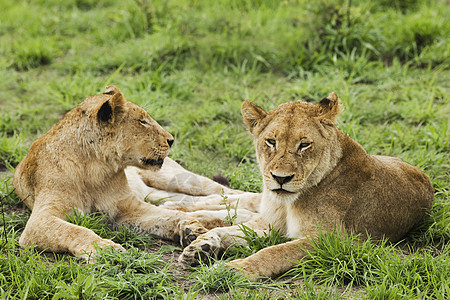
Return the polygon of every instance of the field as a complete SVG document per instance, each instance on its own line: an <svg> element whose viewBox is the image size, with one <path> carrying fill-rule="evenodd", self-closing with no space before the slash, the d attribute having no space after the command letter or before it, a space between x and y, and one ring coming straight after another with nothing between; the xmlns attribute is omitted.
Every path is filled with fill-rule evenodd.
<svg viewBox="0 0 450 300"><path fill-rule="evenodd" d="M2 202L0 220L0 299L215 299L450 299L450 127L450 6L447 1L418 0L330 1L225 0L221 1L193 0L152 1L146 0L101 1L87 0L0 0L0 192ZM365 242L357 245L354 237L322 236L309 257L283 277L252 282L220 265L215 271L204 265L191 270L182 270L176 261L181 249L177 245L123 228L113 229L104 215L76 216L71 220L125 245L128 251L121 253L104 250L96 264L86 264L68 255L19 248L18 239L30 213L14 193L11 182L13 169L25 155L33 141L48 130L69 110L88 96L101 93L108 84L117 84L127 99L142 106L176 138L170 155L188 169L209 177L219 173L229 178L232 188L260 192L261 182L251 138L240 117L240 105L246 98L269 110L281 103L298 99L316 102L335 90L345 107L338 122L340 128L372 154L394 155L420 168L431 178L435 191L435 203L431 213L398 244ZM249 255L257 246L276 243L280 238L257 239L249 234L250 247L231 250L228 257Z"/></svg>

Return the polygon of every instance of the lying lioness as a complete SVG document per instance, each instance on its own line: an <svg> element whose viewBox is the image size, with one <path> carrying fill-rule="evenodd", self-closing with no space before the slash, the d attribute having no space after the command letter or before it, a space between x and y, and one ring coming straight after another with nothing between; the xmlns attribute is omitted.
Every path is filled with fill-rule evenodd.
<svg viewBox="0 0 450 300"><path fill-rule="evenodd" d="M245 224L260 233L268 229L270 224L288 237L296 239L290 242L266 248L244 259L231 261L228 265L242 270L247 273L258 276L273 276L286 271L305 255L304 249L310 248L309 238L316 236L320 227L332 230L336 224L341 223L346 231L370 235L373 240L385 237L396 243L431 209L434 191L429 179L421 170L393 157L370 155L357 143L335 126L335 119L340 110L337 94L333 93L316 105L300 101L283 103L269 113L247 100L242 105L242 113L244 121L253 136L258 161L263 178L263 188L260 217ZM199 237L184 250L180 258L181 262L188 265L196 264L199 257L211 256L216 257L220 250L227 248L233 243L244 242L236 236L242 235L237 226L224 228L216 228Z"/></svg>
<svg viewBox="0 0 450 300"><path fill-rule="evenodd" d="M95 251L95 245L102 247L111 246L122 251L122 246L99 236L89 229L69 223L64 219L75 210L85 214L95 211L105 212L117 222L163 238L176 240L185 246L207 230L198 221L184 212L164 209L140 200L146 196L155 201L161 194L160 188L173 192L187 197L191 195L200 196L214 194L217 199L221 192L232 194L240 193L215 183L208 179L188 172L172 160L166 157L174 140L171 134L166 131L139 106L126 100L116 86L109 86L103 94L89 97L68 113L48 132L32 144L28 154L17 167L14 174L14 186L17 194L32 211L29 219L19 241L22 246L34 246L39 249L57 252L69 252L74 255L86 258ZM166 182L168 177L176 175L193 178L196 184L179 182ZM215 221L222 225L222 220L215 216L199 214L209 227L216 227ZM140 169L128 168L128 174L131 186L137 190L132 191L126 177L125 168L131 165ZM145 185L145 195L142 194L143 180L154 185L153 189Z"/></svg>

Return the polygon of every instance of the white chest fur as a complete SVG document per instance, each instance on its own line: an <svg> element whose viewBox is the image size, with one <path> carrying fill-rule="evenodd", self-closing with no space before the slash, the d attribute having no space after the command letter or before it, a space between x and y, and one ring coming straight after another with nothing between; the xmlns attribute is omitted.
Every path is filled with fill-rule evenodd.
<svg viewBox="0 0 450 300"><path fill-rule="evenodd" d="M286 227L287 225L286 235L291 238L301 238L311 234L317 231L318 221L312 214L308 214L307 212L303 211L293 204L287 204L286 207Z"/></svg>

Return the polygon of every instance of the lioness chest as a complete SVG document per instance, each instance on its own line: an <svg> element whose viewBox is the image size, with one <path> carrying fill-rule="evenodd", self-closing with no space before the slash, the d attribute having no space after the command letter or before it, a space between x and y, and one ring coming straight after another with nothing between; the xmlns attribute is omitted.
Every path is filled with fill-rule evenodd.
<svg viewBox="0 0 450 300"><path fill-rule="evenodd" d="M339 213L332 208L321 205L308 205L307 203L302 206L299 202L283 203L268 196L265 200L263 196L263 202L261 208L261 213L264 219L274 228L290 238L300 238L317 233L317 225L326 224L328 219L327 215L335 215Z"/></svg>
<svg viewBox="0 0 450 300"><path fill-rule="evenodd" d="M345 217L349 209L354 198L343 189L323 182L319 186L305 193L292 202L283 202L275 199L272 195L268 194L263 199L261 210L264 217L274 228L291 238L301 238L310 235L315 235L320 227L324 230L334 228L337 221L345 221Z"/></svg>
<svg viewBox="0 0 450 300"><path fill-rule="evenodd" d="M318 220L317 216L313 214L306 213L295 208L295 205L291 204L292 205L287 205L286 218L286 233L287 237L292 238L301 238L315 233L317 229L314 224L320 224L320 220Z"/></svg>

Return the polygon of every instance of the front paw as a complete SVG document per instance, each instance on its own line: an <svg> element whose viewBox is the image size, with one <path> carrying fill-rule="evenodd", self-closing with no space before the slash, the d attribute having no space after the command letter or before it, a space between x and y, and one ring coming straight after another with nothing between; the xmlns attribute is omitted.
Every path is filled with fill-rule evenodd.
<svg viewBox="0 0 450 300"><path fill-rule="evenodd" d="M194 266L199 265L200 262L204 263L208 263L211 258L216 259L223 254L221 247L220 237L216 234L210 231L206 234L201 236L187 247L183 251L178 260L181 263L186 266Z"/></svg>
<svg viewBox="0 0 450 300"><path fill-rule="evenodd" d="M180 243L183 247L187 247L190 244L195 240L197 239L197 237L207 232L207 229L202 226L201 223L196 220L183 220L178 223L178 225L180 235L175 237L180 239Z"/></svg>
<svg viewBox="0 0 450 300"><path fill-rule="evenodd" d="M82 246L78 249L74 251L74 254L78 257L87 260L92 260L93 257L97 254L98 250L98 249L103 248L112 247L114 250L119 251L125 251L125 248L119 244L116 243L108 239L105 239L101 238L97 240L88 245Z"/></svg>
<svg viewBox="0 0 450 300"><path fill-rule="evenodd" d="M262 261L260 264L256 265L252 263L247 259L236 259L225 264L226 267L240 272L245 275L248 279L253 281L258 279L258 277L262 277L263 276L261 268L263 268L264 264Z"/></svg>
<svg viewBox="0 0 450 300"><path fill-rule="evenodd" d="M108 239L101 239L101 241L97 242L97 246L101 248L112 247L114 250L119 251L124 251L126 250L123 246L112 241Z"/></svg>

